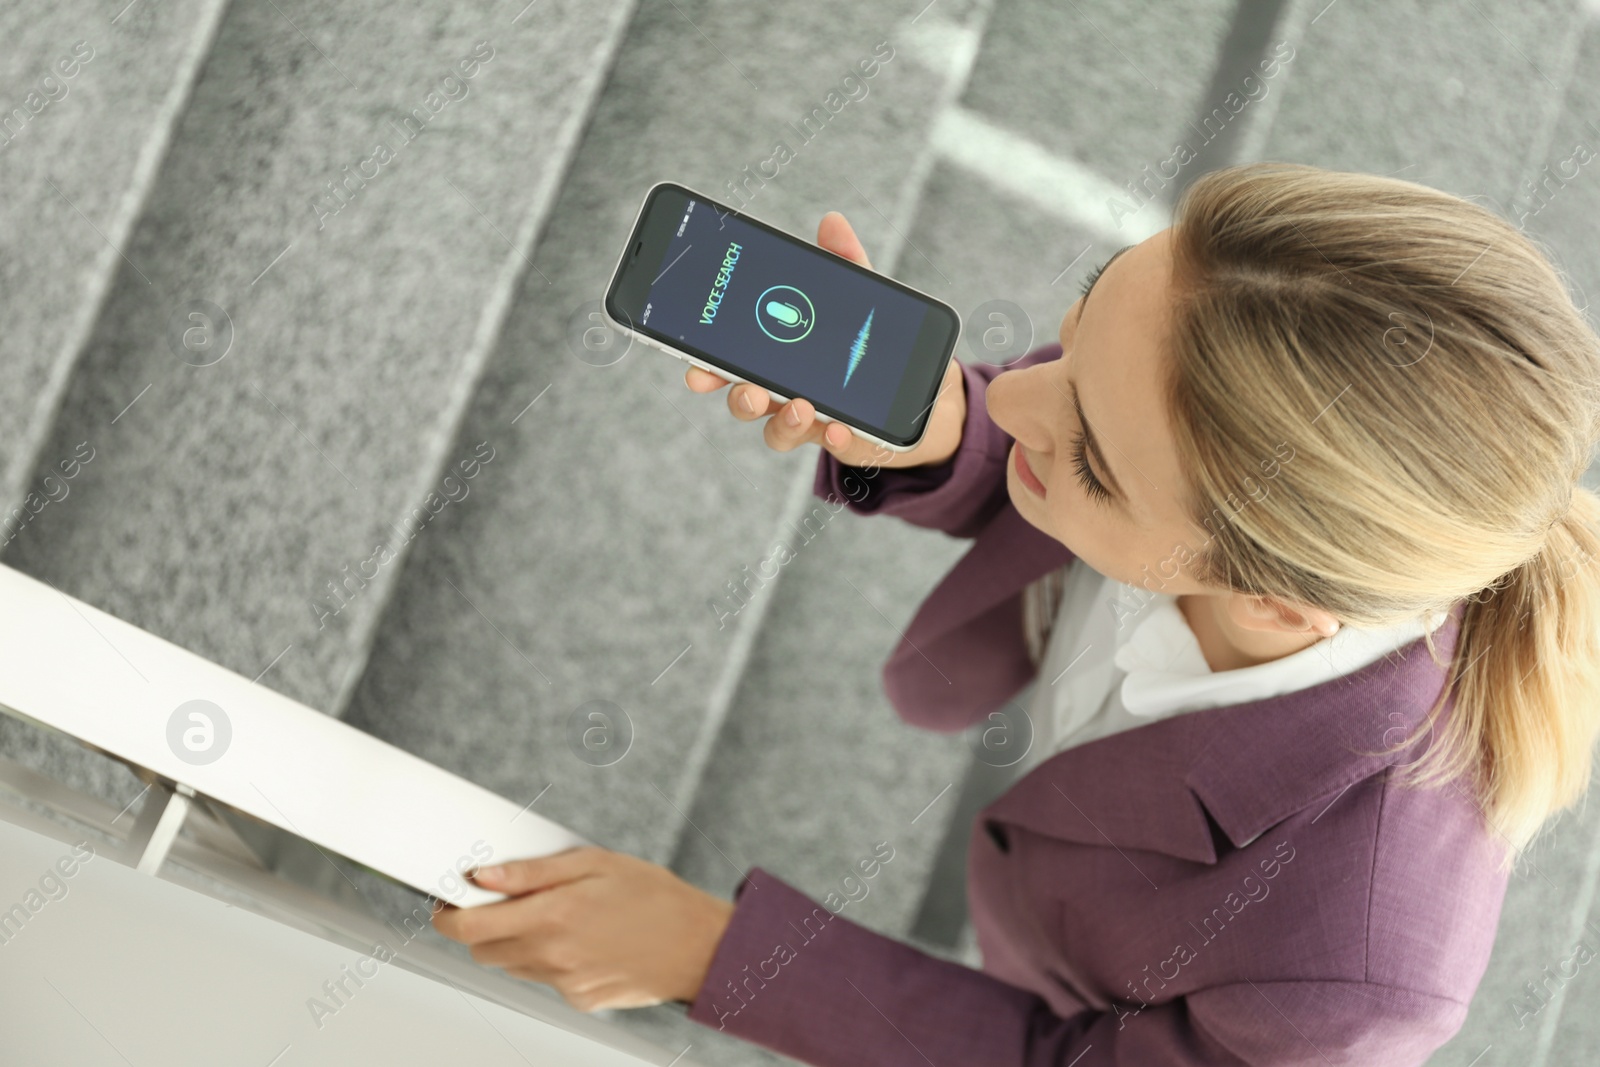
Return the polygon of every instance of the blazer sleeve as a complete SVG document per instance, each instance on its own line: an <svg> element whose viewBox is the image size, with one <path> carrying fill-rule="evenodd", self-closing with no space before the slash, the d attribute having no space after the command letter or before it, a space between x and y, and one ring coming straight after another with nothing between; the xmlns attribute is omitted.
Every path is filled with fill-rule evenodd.
<svg viewBox="0 0 1600 1067"><path fill-rule="evenodd" d="M939 959L847 920L757 866L749 871L736 891L734 912L701 991L687 1013L691 1019L817 1067L1123 1067L1416 1067L1461 1027L1467 1005L1426 994L1369 983L1332 981L1246 982L1201 990L1168 1003L1057 1016L1038 995L956 962Z"/></svg>
<svg viewBox="0 0 1600 1067"><path fill-rule="evenodd" d="M1024 367L1061 356L1060 344L1052 344L1031 352L1007 367L985 363L961 364L967 411L962 437L955 453L941 464L904 468L849 467L825 450L820 452L813 494L863 515L885 514L897 516L910 523L966 539L974 538L1007 500L1006 462L1013 439L989 418L985 401L987 385L1003 370Z"/></svg>

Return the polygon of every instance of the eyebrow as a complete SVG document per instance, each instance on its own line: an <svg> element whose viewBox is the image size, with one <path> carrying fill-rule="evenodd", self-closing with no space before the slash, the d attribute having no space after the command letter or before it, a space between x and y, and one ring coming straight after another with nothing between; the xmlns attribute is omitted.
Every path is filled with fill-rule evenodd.
<svg viewBox="0 0 1600 1067"><path fill-rule="evenodd" d="M1106 476L1106 484L1124 504L1129 503L1127 495L1106 459L1097 437L1083 411L1075 382L1069 380L1068 387L1076 416L1082 428L1086 446ZM1116 258L1134 246L1128 245L1113 253L1104 263L1095 276L1094 281L1080 299L1077 319L1080 323L1088 297L1105 270Z"/></svg>

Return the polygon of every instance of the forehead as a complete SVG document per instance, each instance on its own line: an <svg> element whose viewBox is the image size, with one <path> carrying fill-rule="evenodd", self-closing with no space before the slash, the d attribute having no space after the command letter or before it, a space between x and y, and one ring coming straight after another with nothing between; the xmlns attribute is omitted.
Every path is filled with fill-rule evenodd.
<svg viewBox="0 0 1600 1067"><path fill-rule="evenodd" d="M1171 228L1166 229L1122 253L1102 272L1082 310L1082 318L1074 328L1075 307L1063 325L1064 341L1071 341L1071 375L1087 418L1100 442L1109 464L1127 494L1134 514L1154 524L1185 523L1177 504L1179 468L1162 394L1171 285Z"/></svg>

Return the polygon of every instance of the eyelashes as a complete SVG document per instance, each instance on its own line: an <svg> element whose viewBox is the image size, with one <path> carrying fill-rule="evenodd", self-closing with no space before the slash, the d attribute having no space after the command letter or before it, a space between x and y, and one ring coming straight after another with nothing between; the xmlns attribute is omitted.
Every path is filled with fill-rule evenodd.
<svg viewBox="0 0 1600 1067"><path fill-rule="evenodd" d="M1086 298L1092 288L1098 279L1100 275L1109 264L1109 259L1095 267L1085 279L1080 288L1080 296Z"/></svg>
<svg viewBox="0 0 1600 1067"><path fill-rule="evenodd" d="M1073 466L1079 482L1091 498L1103 501L1109 499L1111 494L1094 474L1088 462L1086 437L1080 428L1071 448Z"/></svg>
<svg viewBox="0 0 1600 1067"><path fill-rule="evenodd" d="M1112 495L1094 474L1088 461L1086 437L1081 426L1071 447L1071 459L1078 481L1090 498L1099 502L1109 501ZM1082 283L1080 299L1085 299L1114 255L1093 269Z"/></svg>

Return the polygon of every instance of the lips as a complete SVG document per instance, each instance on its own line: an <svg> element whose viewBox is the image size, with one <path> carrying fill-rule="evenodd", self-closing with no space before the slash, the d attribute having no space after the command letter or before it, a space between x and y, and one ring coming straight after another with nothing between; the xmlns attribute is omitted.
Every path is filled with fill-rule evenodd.
<svg viewBox="0 0 1600 1067"><path fill-rule="evenodd" d="M1013 446L1014 461L1019 479L1031 492L1043 499L1047 491L1045 486L1028 465L1021 445L1017 444Z"/></svg>

